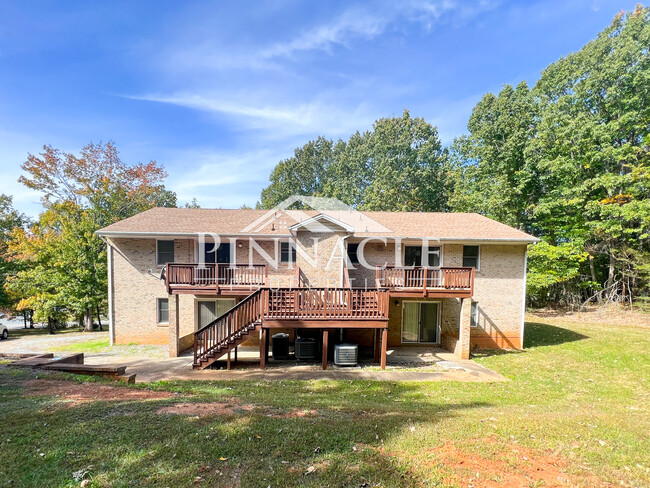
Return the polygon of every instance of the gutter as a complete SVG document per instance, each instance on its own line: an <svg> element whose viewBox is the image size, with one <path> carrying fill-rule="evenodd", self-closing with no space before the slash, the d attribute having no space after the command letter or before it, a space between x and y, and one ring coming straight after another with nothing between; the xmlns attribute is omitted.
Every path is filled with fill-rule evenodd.
<svg viewBox="0 0 650 488"><path fill-rule="evenodd" d="M376 239L380 238L393 239L399 238L403 241L409 240L420 241L424 239L433 240L441 242L465 244L474 242L479 243L505 243L528 244L539 242L539 238L532 237L528 238L463 238L414 236L378 235L355 235L353 234L346 237L358 239ZM112 231L102 231L100 230L95 232L98 236L131 238L141 237L145 238L168 237L198 237L198 232L134 232ZM231 237L274 238L290 238L293 234L222 234L217 232L215 233L226 238Z"/></svg>

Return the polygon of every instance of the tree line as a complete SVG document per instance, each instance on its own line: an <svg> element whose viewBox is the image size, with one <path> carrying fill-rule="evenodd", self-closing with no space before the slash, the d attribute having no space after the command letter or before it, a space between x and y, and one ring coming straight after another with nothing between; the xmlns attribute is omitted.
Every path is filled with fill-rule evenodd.
<svg viewBox="0 0 650 488"><path fill-rule="evenodd" d="M548 304L579 305L590 302L647 300L650 283L650 69L650 10L639 6L632 12L619 14L592 42L547 67L531 89L524 80L516 86L507 85L497 94L487 93L474 108L467 124L467 133L443 148L436 127L406 111L401 116L378 119L370 130L353 134L348 140L333 141L322 136L296 149L293 156L278 163L270 176L270 183L261 193L260 207L270 208L292 194L332 196L360 210L477 212L540 237L542 241L529 249L528 301L534 307Z"/></svg>

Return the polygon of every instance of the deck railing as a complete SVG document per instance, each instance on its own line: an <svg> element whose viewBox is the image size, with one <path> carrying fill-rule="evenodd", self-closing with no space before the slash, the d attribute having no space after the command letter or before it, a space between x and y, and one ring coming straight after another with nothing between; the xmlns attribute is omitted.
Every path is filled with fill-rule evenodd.
<svg viewBox="0 0 650 488"><path fill-rule="evenodd" d="M384 288L419 288L426 289L431 288L454 289L473 289L474 273L474 267L440 267L436 268L416 267L387 267L385 268L376 270L376 281L377 287Z"/></svg>
<svg viewBox="0 0 650 488"><path fill-rule="evenodd" d="M194 349L194 365L198 366L204 360L225 348L239 336L241 336L243 330L253 325L262 318L263 306L263 290L259 289L237 304L215 320L195 332Z"/></svg>
<svg viewBox="0 0 650 488"><path fill-rule="evenodd" d="M387 319L388 315L389 296L386 290L371 290L340 288L312 288L304 289L281 288L263 290L267 295L267 306L264 313L264 319L281 320L287 320L298 319L302 320L323 319L362 320Z"/></svg>
<svg viewBox="0 0 650 488"><path fill-rule="evenodd" d="M217 291L219 287L258 286L263 286L267 284L268 272L266 265L238 265L207 263L200 265L196 263L167 263L165 271L165 277L168 293L175 289L187 288L192 289L213 288Z"/></svg>

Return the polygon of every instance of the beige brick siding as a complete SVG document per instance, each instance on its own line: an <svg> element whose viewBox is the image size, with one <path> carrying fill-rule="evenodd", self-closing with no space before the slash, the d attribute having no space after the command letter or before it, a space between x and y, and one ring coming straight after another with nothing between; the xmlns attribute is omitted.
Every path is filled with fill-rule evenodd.
<svg viewBox="0 0 650 488"><path fill-rule="evenodd" d="M156 239L111 239L115 249L113 253L114 292L114 330L116 344L136 343L143 344L168 344L168 325L157 323L157 298L168 298L164 283L159 277L162 267L156 265ZM190 295L182 295L179 300L180 334L185 335L193 331L194 311L194 298ZM175 260L185 260L191 258L191 248L189 240L177 240L175 244Z"/></svg>
<svg viewBox="0 0 650 488"><path fill-rule="evenodd" d="M489 347L522 348L521 332L524 292L525 245L480 245L480 269L476 271L473 300L478 302L479 317L478 326L471 330L471 346ZM460 300L448 300L443 308L443 326L444 330L457 336ZM462 245L445 245L443 251L443 266L462 266Z"/></svg>

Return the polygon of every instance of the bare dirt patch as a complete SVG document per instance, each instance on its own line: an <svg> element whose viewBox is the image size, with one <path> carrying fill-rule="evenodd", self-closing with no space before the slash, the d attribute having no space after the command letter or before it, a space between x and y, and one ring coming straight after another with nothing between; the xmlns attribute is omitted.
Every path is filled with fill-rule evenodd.
<svg viewBox="0 0 650 488"><path fill-rule="evenodd" d="M162 399L175 397L174 393L168 392L143 390L130 388L105 385L90 383L79 383L57 380L52 380L34 379L26 382L23 396L54 396L66 401L69 406L73 406L84 403L99 401L116 401Z"/></svg>
<svg viewBox="0 0 650 488"><path fill-rule="evenodd" d="M449 484L477 488L516 488L534 486L542 486L546 488L587 487L613 487L614 485L605 482L590 474L579 476L567 471L568 462L550 450L540 453L518 445L509 445L497 450L496 454L487 457L472 451L461 449L450 442L430 451L431 457L427 464L436 465L444 474L444 482ZM491 439L481 439L471 444L495 442Z"/></svg>
<svg viewBox="0 0 650 488"><path fill-rule="evenodd" d="M199 417L213 416L218 415L222 416L231 415L235 415L242 412L249 412L256 408L252 405L242 405L237 403L213 402L207 403L181 403L163 407L157 410L157 414L172 414Z"/></svg>

